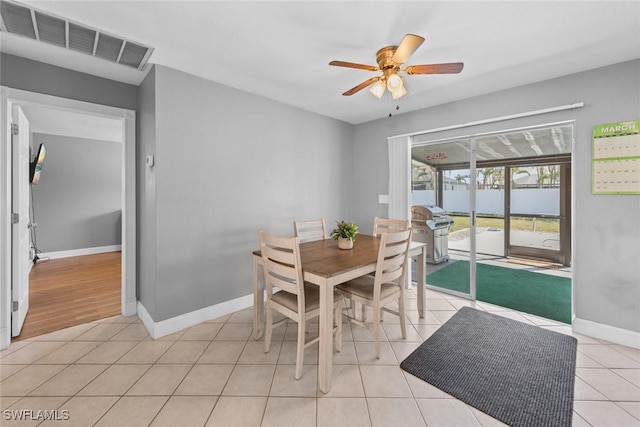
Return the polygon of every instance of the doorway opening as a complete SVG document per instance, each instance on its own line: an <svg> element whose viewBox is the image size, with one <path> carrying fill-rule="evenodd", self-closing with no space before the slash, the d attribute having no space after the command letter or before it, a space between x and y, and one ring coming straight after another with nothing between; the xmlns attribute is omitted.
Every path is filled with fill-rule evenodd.
<svg viewBox="0 0 640 427"><path fill-rule="evenodd" d="M29 221L32 267L29 276L29 308L19 335L12 337L14 341L20 340L120 314L121 288L122 146L122 121L31 105L20 106L28 123L32 153L42 146L44 154L40 168L39 179L32 181L29 189L31 217Z"/></svg>
<svg viewBox="0 0 640 427"><path fill-rule="evenodd" d="M46 108L59 113L68 113L82 115L88 119L79 122L89 122L93 119L103 119L114 120L120 123L121 142L119 150L121 162L120 186L122 211L121 220L121 248L119 313L126 316L136 314L135 267L136 263L135 220L135 111L128 110L2 87L0 108L4 129L10 128L11 112L16 105L28 108ZM12 261L11 238L0 246L0 270L3 274L0 278L0 291L3 296L3 303L0 307L0 349L8 347L12 337L20 334L12 332L13 318L13 291L19 284L12 279L13 261L25 257L30 260L34 254L24 253L15 254ZM13 205L9 196L13 193L11 173L13 169L11 143L12 133L8 131L3 136L3 145L0 155L0 162L7 171L0 176L1 207L0 216L3 235L12 236L16 227L12 222Z"/></svg>

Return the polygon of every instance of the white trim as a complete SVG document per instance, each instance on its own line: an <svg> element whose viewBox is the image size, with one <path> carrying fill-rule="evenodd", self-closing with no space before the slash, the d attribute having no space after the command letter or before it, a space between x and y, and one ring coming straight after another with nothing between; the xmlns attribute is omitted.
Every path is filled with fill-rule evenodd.
<svg viewBox="0 0 640 427"><path fill-rule="evenodd" d="M129 316L136 315L137 313L137 305L138 301L137 299L125 298L123 295L122 302L122 310L123 316L127 317Z"/></svg>
<svg viewBox="0 0 640 427"><path fill-rule="evenodd" d="M39 258L43 259L45 258L54 259L58 259L71 257L88 255L104 253L111 252L121 251L123 245L110 245L112 246L107 246L88 248L76 249L63 251L49 252L44 252L39 254Z"/></svg>
<svg viewBox="0 0 640 427"><path fill-rule="evenodd" d="M580 334L608 341L614 343L638 349L640 349L640 332L632 331L587 320L576 318L573 319L573 331Z"/></svg>
<svg viewBox="0 0 640 427"><path fill-rule="evenodd" d="M135 199L136 183L135 153L136 145L136 116L135 111L16 89L0 86L0 127L4 132L0 137L0 210L0 231L3 236L10 236L11 182L12 159L10 144L6 142L11 140L9 121L10 121L10 105L43 105L51 108L95 116L123 120L123 142L122 218L122 314L126 316L135 314L136 288L136 203ZM10 334L3 334L4 329L11 326L11 262L10 238L0 240L0 313L0 349L8 348L11 339Z"/></svg>
<svg viewBox="0 0 640 427"><path fill-rule="evenodd" d="M6 343L4 342L10 343L11 338L11 334L10 334L8 329L9 328L3 327L1 328L0 329L0 343ZM9 344L8 343L6 347L0 347L0 348L4 349L8 348Z"/></svg>
<svg viewBox="0 0 640 427"><path fill-rule="evenodd" d="M11 314L11 237L12 228L11 219L11 175L12 171L11 164L12 160L10 114L10 104L7 100L7 89L0 86L0 127L4 132L0 137L0 235L4 237L0 241L0 301L4 301L0 306L0 349L8 348L10 342Z"/></svg>
<svg viewBox="0 0 640 427"><path fill-rule="evenodd" d="M124 316L134 315L136 311L136 304L137 256L136 223L137 219L136 198L136 112L132 110L122 110L123 118L122 171L122 189L121 193L122 199L121 203L122 209L121 227L122 261L121 271L122 283L121 291L122 297L121 311Z"/></svg>
<svg viewBox="0 0 640 427"><path fill-rule="evenodd" d="M571 157L571 183L570 192L571 226L571 234L570 238L571 250L571 264L572 268L571 273L571 316L572 320L575 320L576 295L575 274L580 263L576 262L575 251L575 238L576 234L575 230L576 218L576 190L577 184L576 169L578 168L573 166L576 165L576 128L575 123L572 126Z"/></svg>
<svg viewBox="0 0 640 427"><path fill-rule="evenodd" d="M137 315L142 322L151 337L155 339L154 336L154 327L155 323L150 315L146 309L139 300L137 303Z"/></svg>
<svg viewBox="0 0 640 427"><path fill-rule="evenodd" d="M518 118L529 117L554 112L580 108L584 106L583 102L577 103L543 109L514 114L505 116L475 121L426 130L388 137L388 139L393 138L397 138L409 136L414 136L439 132L449 130L457 129L479 125L504 121Z"/></svg>
<svg viewBox="0 0 640 427"><path fill-rule="evenodd" d="M137 313L152 338L157 339L206 321L215 319L228 314L253 306L253 294L248 295L224 302L158 322L154 321L140 301L137 302Z"/></svg>

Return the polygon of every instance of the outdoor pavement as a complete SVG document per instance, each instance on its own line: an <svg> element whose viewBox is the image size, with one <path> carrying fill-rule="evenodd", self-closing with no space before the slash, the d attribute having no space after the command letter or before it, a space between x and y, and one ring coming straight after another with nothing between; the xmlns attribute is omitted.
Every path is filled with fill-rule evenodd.
<svg viewBox="0 0 640 427"><path fill-rule="evenodd" d="M511 230L511 242L516 245L534 247L552 250L559 250L559 237L557 233L551 233ZM499 256L504 256L504 230L494 228L478 227L476 230L476 242L477 252ZM470 243L469 229L464 229L449 234L449 250L458 250L469 251Z"/></svg>
<svg viewBox="0 0 640 427"><path fill-rule="evenodd" d="M544 268L513 263L504 257L504 230L492 228L477 228L476 243L478 253L477 258L478 262L509 268L524 269L534 272L571 278L573 273L571 267L561 266L557 269ZM512 231L512 240L522 246L528 246L539 247L552 250L559 250L559 244L558 235L554 233L547 233L523 231ZM450 260L469 260L470 237L469 229L463 229L450 234L448 242ZM449 261L438 264L426 264L427 280L429 274L449 265ZM415 265L412 269L412 280L416 281L416 270Z"/></svg>

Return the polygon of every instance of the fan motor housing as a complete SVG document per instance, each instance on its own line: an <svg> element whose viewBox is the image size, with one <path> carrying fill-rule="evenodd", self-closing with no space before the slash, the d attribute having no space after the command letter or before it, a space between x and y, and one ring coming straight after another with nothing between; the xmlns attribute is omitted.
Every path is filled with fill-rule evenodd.
<svg viewBox="0 0 640 427"><path fill-rule="evenodd" d="M399 46L388 46L379 50L376 54L376 60L379 66L380 70L394 69L400 67L398 66L402 64L396 64L391 60L396 51Z"/></svg>

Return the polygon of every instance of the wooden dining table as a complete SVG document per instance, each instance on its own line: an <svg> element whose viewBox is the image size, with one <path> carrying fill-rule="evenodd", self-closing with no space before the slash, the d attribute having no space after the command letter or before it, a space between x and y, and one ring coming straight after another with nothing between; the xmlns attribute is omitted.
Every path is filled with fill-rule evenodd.
<svg viewBox="0 0 640 427"><path fill-rule="evenodd" d="M375 272L380 238L368 235L358 234L352 250L339 250L337 241L329 239L300 243L300 251L304 281L319 286L320 298L318 375L319 387L322 392L327 393L331 390L333 358L333 294L335 285ZM259 250L253 252L254 320L254 339L260 339L264 331L264 311L265 287L262 256ZM408 255L417 257L417 307L420 318L424 317L424 299L426 244L419 242L411 242Z"/></svg>

